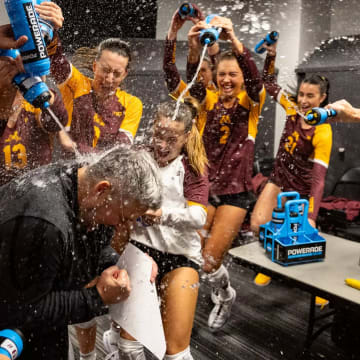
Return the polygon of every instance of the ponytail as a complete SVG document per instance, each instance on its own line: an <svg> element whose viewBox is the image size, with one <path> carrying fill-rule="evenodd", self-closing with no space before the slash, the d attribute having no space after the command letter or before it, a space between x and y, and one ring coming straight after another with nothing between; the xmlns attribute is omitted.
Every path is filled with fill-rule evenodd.
<svg viewBox="0 0 360 360"><path fill-rule="evenodd" d="M202 138L198 129L196 122L193 120L192 125L188 139L185 148L191 166L198 174L203 175L205 171L208 164L208 160L206 154ZM200 103L193 97L189 96L184 98L184 103L191 109L193 119L196 119L198 118L200 111Z"/></svg>
<svg viewBox="0 0 360 360"><path fill-rule="evenodd" d="M203 142L195 121L200 109L200 106L197 100L191 97L185 97L183 101L180 104L177 115L174 121L183 123L185 133L190 132L185 147L185 151L188 157L190 165L198 175L202 175L205 173L208 162ZM156 112L155 120L162 117L171 119L173 116L176 109L176 102L172 101L168 101L159 105Z"/></svg>
<svg viewBox="0 0 360 360"><path fill-rule="evenodd" d="M191 129L185 148L191 166L199 175L203 175L206 171L206 167L208 164L208 160L206 155L205 148L203 143L202 138L195 123L194 123Z"/></svg>

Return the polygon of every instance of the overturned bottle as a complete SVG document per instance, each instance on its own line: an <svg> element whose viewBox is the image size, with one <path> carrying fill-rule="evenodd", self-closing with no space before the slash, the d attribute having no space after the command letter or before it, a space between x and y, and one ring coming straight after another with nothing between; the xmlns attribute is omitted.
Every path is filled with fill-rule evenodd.
<svg viewBox="0 0 360 360"><path fill-rule="evenodd" d="M196 17L197 13L196 9L194 7L191 3L187 2L184 2L179 8L178 12L181 18L184 19L188 16L191 17Z"/></svg>
<svg viewBox="0 0 360 360"><path fill-rule="evenodd" d="M5 0L5 4L15 38L17 39L24 34L28 37L28 41L19 49L22 57L26 73L32 76L39 76L48 75L50 72L50 60L48 56L45 42L43 38L40 25L39 26L38 16L34 8L33 0Z"/></svg>
<svg viewBox="0 0 360 360"><path fill-rule="evenodd" d="M199 36L200 42L203 46L206 45L210 47L211 46L216 42L218 41L222 28L211 27L211 28L206 29L202 29ZM206 17L205 22L210 25L211 21L215 18L213 17L219 16L216 14L211 14Z"/></svg>
<svg viewBox="0 0 360 360"><path fill-rule="evenodd" d="M42 80L39 76L32 76L26 73L18 73L13 79L13 83L19 90L22 94L26 101L28 102L36 108L47 109L50 105L49 101L51 98L51 94L49 90L47 85ZM4 50L0 49L0 56L4 56L11 57L15 59L20 56L20 52L14 49L8 50Z"/></svg>
<svg viewBox="0 0 360 360"><path fill-rule="evenodd" d="M333 117L337 114L335 110L333 109L328 109L317 107L315 107L308 111L305 116L306 117L305 122L309 125L315 126L320 125L326 122L329 117Z"/></svg>
<svg viewBox="0 0 360 360"><path fill-rule="evenodd" d="M264 53L266 49L263 46L264 44L269 45L276 43L279 37L279 33L276 31L272 31L266 35L255 47L255 49L254 49L256 53L260 54Z"/></svg>

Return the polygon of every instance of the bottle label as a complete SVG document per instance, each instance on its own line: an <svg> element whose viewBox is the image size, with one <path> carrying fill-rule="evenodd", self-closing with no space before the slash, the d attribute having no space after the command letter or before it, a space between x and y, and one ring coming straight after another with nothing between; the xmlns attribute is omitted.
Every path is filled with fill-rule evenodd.
<svg viewBox="0 0 360 360"><path fill-rule="evenodd" d="M35 48L33 50L22 52L22 59L24 63L33 62L39 60L48 58L46 47L43 40L41 31L32 2L28 2L23 4L24 9L32 36Z"/></svg>
<svg viewBox="0 0 360 360"><path fill-rule="evenodd" d="M18 354L18 350L16 345L11 340L7 339L5 339L1 344L1 346L0 347L4 349L11 355L12 359L16 359Z"/></svg>

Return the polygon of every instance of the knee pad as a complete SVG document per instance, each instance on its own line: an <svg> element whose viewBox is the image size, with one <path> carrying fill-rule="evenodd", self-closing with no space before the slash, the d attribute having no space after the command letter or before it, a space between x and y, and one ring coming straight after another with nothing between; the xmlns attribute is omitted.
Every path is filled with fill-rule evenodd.
<svg viewBox="0 0 360 360"><path fill-rule="evenodd" d="M96 325L96 319L94 318L90 320L90 321L77 324L74 325L77 327L83 329L87 329L92 327Z"/></svg>
<svg viewBox="0 0 360 360"><path fill-rule="evenodd" d="M208 280L213 287L218 288L223 288L228 286L229 282L229 275L228 271L225 267L224 265L221 265L218 270L212 273L208 274Z"/></svg>
<svg viewBox="0 0 360 360"><path fill-rule="evenodd" d="M120 337L118 341L119 354L119 358L123 360L146 360L144 349L143 345L139 342L126 339Z"/></svg>
<svg viewBox="0 0 360 360"><path fill-rule="evenodd" d="M193 358L190 351L190 346L187 347L187 348L180 352L176 354L170 355L165 354L164 360L193 360Z"/></svg>

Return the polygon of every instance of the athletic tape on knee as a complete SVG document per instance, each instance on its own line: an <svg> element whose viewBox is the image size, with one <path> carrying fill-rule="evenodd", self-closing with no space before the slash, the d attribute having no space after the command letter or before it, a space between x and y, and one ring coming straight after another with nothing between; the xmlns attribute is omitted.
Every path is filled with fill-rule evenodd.
<svg viewBox="0 0 360 360"><path fill-rule="evenodd" d="M96 319L94 318L90 320L90 321L77 324L75 324L75 326L80 328L83 329L87 329L92 327L96 325Z"/></svg>
<svg viewBox="0 0 360 360"><path fill-rule="evenodd" d="M212 286L216 288L223 288L228 286L229 282L229 274L227 270L224 265L221 265L219 269L212 273L208 274L208 279L211 285Z"/></svg>
<svg viewBox="0 0 360 360"><path fill-rule="evenodd" d="M190 351L190 346L187 347L187 348L180 352L176 354L170 355L165 354L164 360L193 360L193 358Z"/></svg>
<svg viewBox="0 0 360 360"><path fill-rule="evenodd" d="M138 341L134 341L126 339L120 337L117 344L118 344L119 352L120 359L125 360L146 360L144 349L143 345Z"/></svg>

